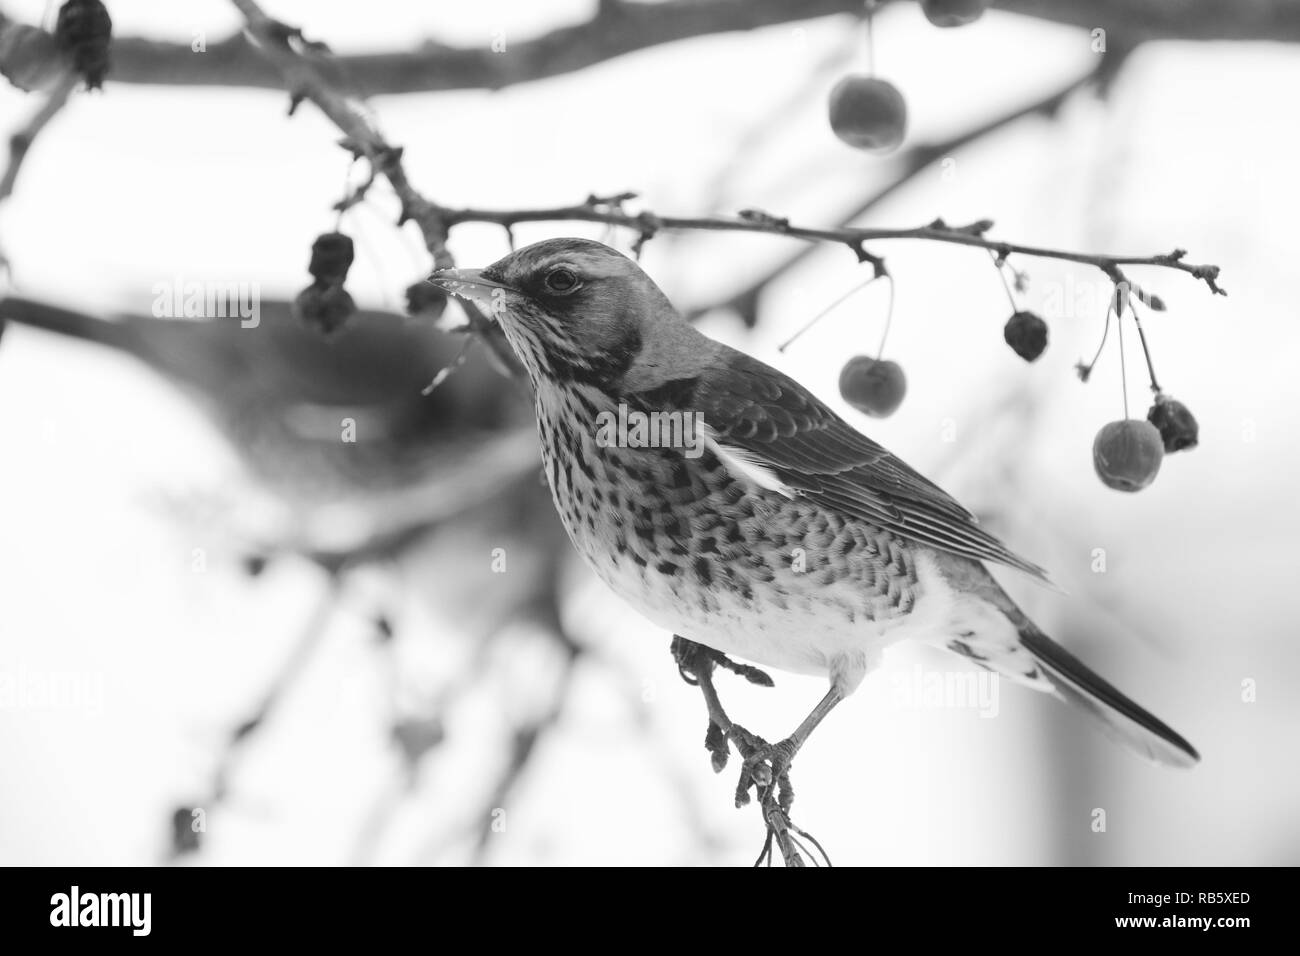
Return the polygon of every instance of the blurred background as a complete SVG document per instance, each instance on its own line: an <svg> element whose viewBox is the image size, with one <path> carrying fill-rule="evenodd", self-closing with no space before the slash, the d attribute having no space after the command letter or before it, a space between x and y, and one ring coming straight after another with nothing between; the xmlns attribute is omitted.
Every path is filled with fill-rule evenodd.
<svg viewBox="0 0 1300 956"><path fill-rule="evenodd" d="M733 772L711 773L700 693L680 680L663 634L625 608L579 565L553 515L537 459L525 386L499 373L482 346L428 396L421 391L464 345L401 313L404 289L432 267L420 237L383 181L341 215L332 208L366 173L336 142L341 132L308 102L288 118L285 91L229 54L243 17L222 0L111 2L115 61L101 92L76 91L34 140L0 214L6 293L92 317L139 316L92 343L9 322L0 345L0 862L7 864L749 864L763 841L757 812L732 808ZM1012 257L1029 278L1019 301L1049 320L1049 350L1029 366L1001 341L1007 298L985 251L927 242L870 243L896 278L889 356L905 367L910 393L892 418L869 420L841 402L835 380L847 355L876 352L886 309L880 282L850 298L783 354L776 345L866 276L846 251L773 236L662 233L644 246L642 265L707 332L785 369L964 502L1017 551L1051 569L1064 594L997 572L1042 627L1195 743L1204 762L1188 773L1147 766L1049 698L1003 684L977 703L921 693L927 679L964 673L959 658L901 647L816 734L797 762L795 818L842 864L1295 864L1300 862L1300 668L1293 546L1299 532L1294 238L1300 192L1292 167L1300 123L1282 92L1300 87L1300 34L1284 0L1229 10L1194 2L1168 23L1155 2L1003 4L963 29L936 30L913 2L887 3L875 16L875 69L904 92L911 120L903 148L883 158L845 147L826 124L827 91L866 60L858 4L754 2L767 24L588 58L555 32L617 14L620 4L268 0L265 10L342 55L374 54L331 76L357 93L423 195L446 205L528 210L634 189L632 208L688 217L757 207L804 225L912 226L993 218L997 238L1085 252L1149 255L1179 247L1222 268L1223 299L1187 275L1153 267L1127 270L1169 306L1143 319L1161 384L1200 419L1201 446L1166 459L1155 484L1135 496L1103 488L1091 467L1093 434L1125 412L1115 332L1087 385L1074 372L1100 343L1109 281L1087 265ZM357 243L347 289L363 311L330 341L302 328L286 305L305 286L312 239L337 227ZM772 740L785 735L824 692L822 681L779 674L767 690L718 676L731 716ZM201 321L144 328L159 295L188 283L246 283L260 298L257 330ZM427 90L381 56L444 46L498 59ZM453 229L449 248L461 265L484 265L510 250L502 228L472 222ZM579 234L630 249L635 233L580 222L518 225L516 242ZM0 82L0 130L24 128L44 98ZM2 0L4 17L53 30L57 3ZM1126 344L1131 415L1150 403L1132 329Z"/></svg>

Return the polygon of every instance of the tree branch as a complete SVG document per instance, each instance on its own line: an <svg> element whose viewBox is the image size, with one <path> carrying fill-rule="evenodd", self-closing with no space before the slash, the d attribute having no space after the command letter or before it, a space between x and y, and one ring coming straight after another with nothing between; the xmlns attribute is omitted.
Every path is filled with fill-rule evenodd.
<svg viewBox="0 0 1300 956"><path fill-rule="evenodd" d="M940 142L916 144L895 158L897 170L885 184L876 188L841 217L839 227L846 228L896 193L932 164L1024 118L1035 115L1054 117L1062 104L1075 92L1100 81L1114 69L1112 54L1099 62L1093 71L1069 82L1059 89L1024 106L993 118L979 126ZM783 260L760 277L723 299L691 309L686 316L693 320L713 310L751 306L768 287L814 254L818 247L810 245Z"/></svg>
<svg viewBox="0 0 1300 956"><path fill-rule="evenodd" d="M599 13L587 22L558 28L533 39L510 44L499 54L487 44L461 48L430 41L413 50L340 56L335 59L333 79L362 96L478 88L495 89L574 72L622 55L693 37L748 30L839 14L860 14L862 0L669 0L656 4L612 1L600 3ZM1098 0L1084 5L1071 0L996 0L998 9L1090 30L1106 29L1108 41L1130 47L1154 39L1300 41L1300 3L1295 0L1261 0L1248 4L1231 4L1216 0ZM280 78L241 34L210 45L199 55L187 44L126 37L115 39L112 79L119 82L179 85L212 85L277 88Z"/></svg>
<svg viewBox="0 0 1300 956"><path fill-rule="evenodd" d="M1215 294L1226 294L1217 284L1219 266L1185 263L1185 250L1177 249L1168 254L1145 256L1091 254L991 239L986 235L994 223L988 219L955 228L938 219L924 226L909 228L853 227L825 228L798 226L786 219L756 210L742 210L736 218L663 216L647 211L633 214L623 210L623 202L634 197L625 194L607 199L592 196L580 205L529 210L443 209L441 215L449 227L466 222L483 222L509 227L525 222L556 221L581 221L626 227L640 233L639 246L661 230L727 231L771 234L811 241L845 244L861 261L870 263L878 275L886 274L883 258L868 251L865 244L889 240L922 240L970 246L990 250L1003 260L1012 255L1055 259L1096 266L1117 284L1124 282L1136 289L1122 272L1122 266L1149 265L1178 270L1204 281Z"/></svg>
<svg viewBox="0 0 1300 956"><path fill-rule="evenodd" d="M255 0L231 0L245 18L258 50L279 71L280 83L290 90L290 115L302 100L311 100L345 135L342 145L371 164L372 176L381 175L390 183L402 206L398 226L415 221L436 269L450 268L456 264L446 244L449 228L443 217L443 208L429 201L411 184L402 162L402 149L389 144L368 117L324 75L333 58L322 55L318 45L306 41L300 31L266 15ZM507 369L517 368L517 361L496 325L469 303L461 303L470 325ZM336 208L350 204L348 196Z"/></svg>

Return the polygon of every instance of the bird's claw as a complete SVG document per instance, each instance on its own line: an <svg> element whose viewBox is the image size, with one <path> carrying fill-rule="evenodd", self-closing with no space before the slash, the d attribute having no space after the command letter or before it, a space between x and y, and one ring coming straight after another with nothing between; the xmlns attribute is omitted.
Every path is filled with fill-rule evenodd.
<svg viewBox="0 0 1300 956"><path fill-rule="evenodd" d="M773 745L751 735L752 743L748 753L741 752L745 758L736 792L737 807L749 803L749 789L753 786L765 807L774 806L787 813L793 804L794 793L790 778L790 772L797 747L789 738Z"/></svg>

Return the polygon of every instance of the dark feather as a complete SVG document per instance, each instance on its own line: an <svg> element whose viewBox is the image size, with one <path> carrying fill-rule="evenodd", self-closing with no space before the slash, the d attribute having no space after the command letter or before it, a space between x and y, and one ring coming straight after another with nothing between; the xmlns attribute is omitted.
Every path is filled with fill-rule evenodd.
<svg viewBox="0 0 1300 956"><path fill-rule="evenodd" d="M721 349L697 368L695 376L656 387L656 397L671 395L681 409L699 412L724 445L738 447L769 467L784 484L818 504L887 529L903 537L953 554L1005 564L1046 581L1044 569L1018 556L978 525L977 520L948 494L878 444L855 430L808 390L774 368L735 350Z"/></svg>

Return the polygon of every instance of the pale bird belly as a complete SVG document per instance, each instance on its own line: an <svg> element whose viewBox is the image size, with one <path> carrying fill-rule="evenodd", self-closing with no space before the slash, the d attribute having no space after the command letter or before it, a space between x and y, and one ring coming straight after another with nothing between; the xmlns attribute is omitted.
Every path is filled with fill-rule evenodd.
<svg viewBox="0 0 1300 956"><path fill-rule="evenodd" d="M576 417L541 419L544 463L557 508L572 541L597 575L631 606L659 626L691 640L764 666L799 673L824 675L847 667L859 677L897 640L951 634L952 595L926 557L927 552L877 528L827 512L807 502L741 483L710 453L692 460L670 450L599 448L588 434L570 424Z"/></svg>

